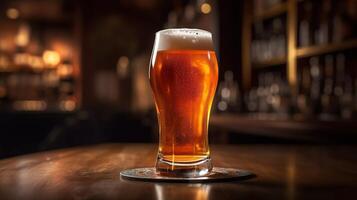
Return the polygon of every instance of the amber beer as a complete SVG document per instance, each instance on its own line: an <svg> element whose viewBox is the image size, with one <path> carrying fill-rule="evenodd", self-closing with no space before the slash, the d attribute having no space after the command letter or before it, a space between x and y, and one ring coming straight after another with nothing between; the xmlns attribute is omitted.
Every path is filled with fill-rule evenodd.
<svg viewBox="0 0 357 200"><path fill-rule="evenodd" d="M154 96L158 118L160 131L159 136L159 147L158 158L156 166L157 172L162 175L194 177L206 175L212 168L210 157L210 152L208 142L208 122L212 103L217 84L218 74L218 68L216 56L212 46L211 34L206 31L194 29L168 29L157 33L154 46L150 70L150 80Z"/></svg>

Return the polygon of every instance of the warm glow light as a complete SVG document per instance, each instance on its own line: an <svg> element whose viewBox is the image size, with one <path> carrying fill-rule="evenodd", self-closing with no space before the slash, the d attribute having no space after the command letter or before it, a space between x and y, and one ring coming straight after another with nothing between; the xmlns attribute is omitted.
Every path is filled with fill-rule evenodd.
<svg viewBox="0 0 357 200"><path fill-rule="evenodd" d="M65 37L56 37L54 38L53 38L49 45L49 48L59 53L61 57L62 60L70 60L73 54L73 49L72 42L68 39Z"/></svg>
<svg viewBox="0 0 357 200"><path fill-rule="evenodd" d="M117 72L118 76L123 78L124 77L127 75L129 63L129 58L126 56L122 56L118 59L117 66Z"/></svg>
<svg viewBox="0 0 357 200"><path fill-rule="evenodd" d="M16 53L14 56L14 61L15 65L27 65L30 57L31 57L31 55L27 53Z"/></svg>
<svg viewBox="0 0 357 200"><path fill-rule="evenodd" d="M29 43L30 37L30 27L26 24L21 24L19 28L19 30L16 36L15 41L16 45L23 47L27 45Z"/></svg>
<svg viewBox="0 0 357 200"><path fill-rule="evenodd" d="M46 109L47 107L47 105L45 101L31 100L26 100L22 101L18 101L14 102L13 106L15 110L33 111L41 111Z"/></svg>
<svg viewBox="0 0 357 200"><path fill-rule="evenodd" d="M28 60L28 65L33 69L37 71L39 71L43 69L44 68L44 64L42 58L39 56L30 56Z"/></svg>
<svg viewBox="0 0 357 200"><path fill-rule="evenodd" d="M67 111L71 111L75 110L76 106L76 102L72 100L68 100L64 101L61 101L60 106L61 109Z"/></svg>
<svg viewBox="0 0 357 200"><path fill-rule="evenodd" d="M8 58L4 56L0 56L0 69L6 69L8 66L9 68L10 62Z"/></svg>
<svg viewBox="0 0 357 200"><path fill-rule="evenodd" d="M63 77L67 77L71 75L72 73L73 75L73 66L68 64L62 64L58 66L57 71L58 76Z"/></svg>
<svg viewBox="0 0 357 200"><path fill-rule="evenodd" d="M208 3L203 3L201 6L201 12L205 14L209 14L211 11L211 5Z"/></svg>
<svg viewBox="0 0 357 200"><path fill-rule="evenodd" d="M6 12L7 17L11 19L17 19L19 16L19 11L17 9L13 8L9 8Z"/></svg>
<svg viewBox="0 0 357 200"><path fill-rule="evenodd" d="M55 67L56 66L60 63L61 59L59 53L58 53L55 51L46 50L43 54L43 59L45 63L45 64L51 67Z"/></svg>

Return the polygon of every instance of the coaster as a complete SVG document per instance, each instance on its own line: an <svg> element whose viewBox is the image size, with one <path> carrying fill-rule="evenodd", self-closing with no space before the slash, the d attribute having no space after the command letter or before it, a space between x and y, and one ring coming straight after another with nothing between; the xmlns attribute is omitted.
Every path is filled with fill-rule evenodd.
<svg viewBox="0 0 357 200"><path fill-rule="evenodd" d="M213 182L232 181L236 181L249 179L255 177L255 175L248 171L239 169L214 167L211 173L206 176L198 177L177 177L159 176L156 172L155 167L149 168L141 168L127 169L120 172L120 176L125 179L144 181L157 182Z"/></svg>

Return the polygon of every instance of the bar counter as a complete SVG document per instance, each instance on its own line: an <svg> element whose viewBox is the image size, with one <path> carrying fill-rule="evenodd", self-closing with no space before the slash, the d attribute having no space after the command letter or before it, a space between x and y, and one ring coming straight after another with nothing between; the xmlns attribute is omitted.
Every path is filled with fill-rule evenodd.
<svg viewBox="0 0 357 200"><path fill-rule="evenodd" d="M104 144L92 146L71 148L38 153L5 159L0 161L0 199L156 199L160 200L167 199L201 200L230 199L348 199L354 196L357 189L357 146L343 146L335 145L323 146L303 145L297 146L283 145L212 145L212 158L215 166L226 167L232 167L249 170L257 174L255 178L248 180L236 182L204 183L157 183L132 181L120 179L119 172L123 169L135 167L144 167L153 166L155 161L157 146L150 144Z"/></svg>
<svg viewBox="0 0 357 200"><path fill-rule="evenodd" d="M357 120L329 120L303 119L298 120L296 119L280 119L275 115L265 115L263 119L259 119L256 115L255 117L245 115L229 114L217 114L211 116L210 123L211 127L221 131L223 130L230 131L237 133L268 137L289 139L297 141L308 142L312 142L321 144L334 143L339 143L343 144L347 143L352 144L357 144L357 139L356 133L357 127Z"/></svg>

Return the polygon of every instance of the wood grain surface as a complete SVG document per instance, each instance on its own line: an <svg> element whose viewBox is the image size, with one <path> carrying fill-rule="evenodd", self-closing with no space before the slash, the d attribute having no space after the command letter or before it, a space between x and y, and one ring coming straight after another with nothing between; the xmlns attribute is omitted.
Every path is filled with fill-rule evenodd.
<svg viewBox="0 0 357 200"><path fill-rule="evenodd" d="M234 146L230 145L212 146L212 158L215 166L224 167L234 167L249 170L257 174L256 178L240 182L211 183L207 184L201 183L197 184L177 183L156 183L121 180L118 173L123 169L135 167L144 167L153 166L155 161L157 146L149 144L105 144L93 146L72 148L39 153L6 159L0 161L0 199L120 199L147 199L170 200L174 199L191 200L234 199L336 199L352 199L356 197L357 185L357 146L313 146L303 145L299 146L277 145L246 145Z"/></svg>

